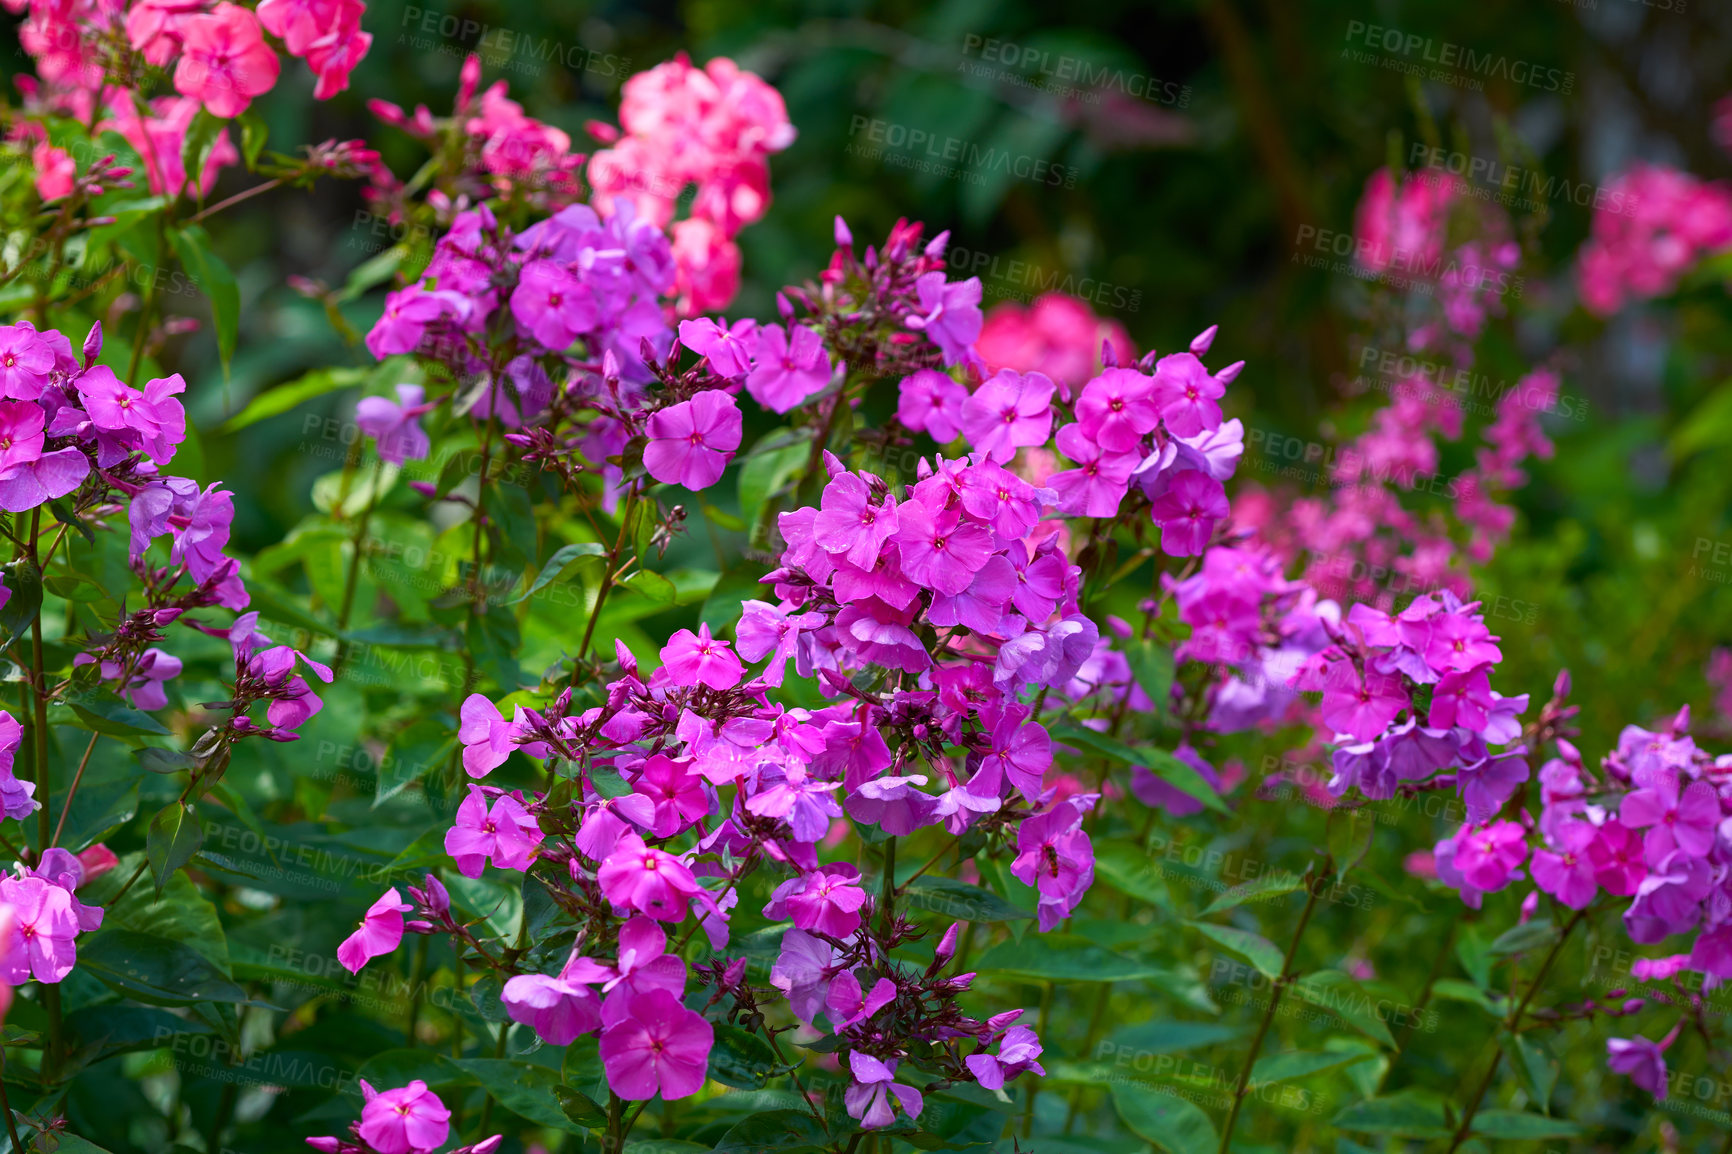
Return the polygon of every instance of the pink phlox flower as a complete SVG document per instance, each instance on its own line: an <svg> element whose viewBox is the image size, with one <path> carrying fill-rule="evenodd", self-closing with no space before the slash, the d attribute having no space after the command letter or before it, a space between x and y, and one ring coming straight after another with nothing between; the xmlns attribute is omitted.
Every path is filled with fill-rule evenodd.
<svg viewBox="0 0 1732 1154"><path fill-rule="evenodd" d="M981 283L977 277L949 284L942 270L922 274L916 281L920 312L905 317L906 326L922 332L939 347L946 367L978 360L972 345L980 334L983 319L979 306L982 293Z"/></svg>
<svg viewBox="0 0 1732 1154"><path fill-rule="evenodd" d="M703 778L689 771L685 765L664 754L656 754L646 761L640 775L633 785L634 792L648 797L654 805L654 820L650 832L657 838L670 837L690 826L710 812L712 802L703 787Z"/></svg>
<svg viewBox="0 0 1732 1154"><path fill-rule="evenodd" d="M1046 1072L1038 1061L1043 1048L1035 1032L1027 1026L1013 1026L999 1039L997 1055L987 1055L984 1050L965 1058L965 1063L983 1088L995 1091L1027 1069L1045 1077Z"/></svg>
<svg viewBox="0 0 1732 1154"><path fill-rule="evenodd" d="M927 433L938 444L943 445L953 441L960 434L963 406L969 397L969 390L943 371L921 368L900 383L897 419L911 431Z"/></svg>
<svg viewBox="0 0 1732 1154"><path fill-rule="evenodd" d="M425 1154L443 1145L449 1134L450 1112L422 1080L413 1080L406 1087L378 1092L364 1080L360 1083L366 1100L357 1132L362 1141L379 1154Z"/></svg>
<svg viewBox="0 0 1732 1154"><path fill-rule="evenodd" d="M643 457L645 468L658 482L680 485L695 492L711 486L721 477L733 452L742 443L742 416L734 397L719 390L706 390L683 402L659 410L650 416L647 429L649 438Z"/></svg>
<svg viewBox="0 0 1732 1154"><path fill-rule="evenodd" d="M1494 892L1502 889L1528 855L1526 832L1519 823L1512 821L1498 821L1479 828L1466 828L1458 838L1452 861L1453 866L1470 885L1483 892Z"/></svg>
<svg viewBox="0 0 1732 1154"><path fill-rule="evenodd" d="M404 914L413 908L410 904L402 901L397 889L392 886L368 910L362 919L359 928L339 946L337 953L339 962L352 973L356 973L372 958L385 955L394 951L400 943L404 932Z"/></svg>
<svg viewBox="0 0 1732 1154"><path fill-rule="evenodd" d="M776 323L760 328L752 369L745 382L746 391L763 406L777 413L787 413L827 386L832 378L832 365L820 334L806 325L790 324L786 329Z"/></svg>
<svg viewBox="0 0 1732 1154"><path fill-rule="evenodd" d="M597 880L605 897L617 907L631 908L661 921L680 922L686 916L691 898L700 888L689 867L680 859L664 851L648 846L635 832L622 833L598 870Z"/></svg>
<svg viewBox="0 0 1732 1154"><path fill-rule="evenodd" d="M600 1042L600 1053L610 1088L626 1100L641 1101L659 1095L669 1101L692 1096L703 1086L707 1074L709 1054L714 1040L714 1027L700 1014L685 1008L674 995L659 987L632 997L623 1014L603 1031Z"/></svg>
<svg viewBox="0 0 1732 1154"><path fill-rule="evenodd" d="M272 89L281 70L276 54L265 42L255 13L225 0L207 13L190 17L182 27L183 43L174 76L175 89L184 96L201 101L214 116L233 119L248 109L252 99Z"/></svg>
<svg viewBox="0 0 1732 1154"><path fill-rule="evenodd" d="M453 828L446 833L445 850L456 862L459 872L470 878L479 878L489 859L496 868L520 871L527 871L544 836L535 819L528 814L519 798L509 793L501 793L489 807L481 786L470 784L468 796L459 806Z"/></svg>
<svg viewBox="0 0 1732 1154"><path fill-rule="evenodd" d="M977 389L962 406L961 432L975 451L1000 464L1011 461L1019 447L1044 445L1050 436L1053 422L1052 397L1056 390L1052 381L1041 373L1019 374L1011 370L1002 370Z"/></svg>

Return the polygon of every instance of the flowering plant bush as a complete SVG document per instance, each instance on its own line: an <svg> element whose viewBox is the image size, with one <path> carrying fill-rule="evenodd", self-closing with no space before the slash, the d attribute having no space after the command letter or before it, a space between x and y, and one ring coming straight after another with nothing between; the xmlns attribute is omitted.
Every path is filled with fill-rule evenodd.
<svg viewBox="0 0 1732 1154"><path fill-rule="evenodd" d="M1508 288L1532 256L1512 219L1450 175L1371 173L1353 220L1361 321L1400 379L1308 492L1240 475L1261 444L1231 323L1141 354L1124 327L1063 294L988 309L979 276L956 276L951 234L904 218L869 241L836 215L828 248L757 317L726 315L742 288L742 233L770 211L773 164L797 137L778 90L732 60L677 57L631 77L589 156L465 56L448 116L368 98L379 136L272 153L255 103L283 80L281 53L306 61L316 101L341 94L373 41L362 3L22 2L20 41L35 66L5 114L0 350L0 657L14 691L0 722L0 1013L5 1013L0 1098L9 1150L313 1149L339 1154L585 1150L1238 1149L1429 1138L1454 1149L1573 1138L1610 1123L1587 1103L1617 1077L1655 1099L1724 1052L1719 985L1732 974L1732 759L1697 747L1688 708L1586 755L1569 673L1548 671L1549 694L1511 675L1500 605L1477 586L1519 532L1512 500L1552 452L1568 357L1538 358L1481 421L1448 404L1449 385L1524 307ZM244 355L241 285L205 224L258 195L346 186L405 238L332 285L293 279L352 354L214 415L172 367L182 338L208 324L223 376ZM1725 190L1679 170L1631 167L1573 263L1585 320L1711 277L1732 245ZM311 510L281 540L241 540L273 486L254 469L215 478L204 444L341 395L340 419L311 418L342 462L310 485ZM1573 942L1589 938L1631 976L1572 999L1558 983ZM1378 969L1442 926L1429 976L1405 989ZM1442 1002L1470 1008L1479 1029L1434 1047ZM1561 1083L1559 1050L1588 1040L1594 1065ZM406 178L380 152L425 154Z"/></svg>

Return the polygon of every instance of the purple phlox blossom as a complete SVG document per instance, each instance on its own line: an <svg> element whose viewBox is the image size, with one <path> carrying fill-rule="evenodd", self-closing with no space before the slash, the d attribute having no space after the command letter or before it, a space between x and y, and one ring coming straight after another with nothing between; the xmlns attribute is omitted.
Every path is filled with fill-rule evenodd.
<svg viewBox="0 0 1732 1154"><path fill-rule="evenodd" d="M12 916L9 944L0 958L0 980L11 986L17 986L32 978L48 984L60 983L76 964L75 938L80 929L71 894L59 885L35 875L0 878L0 901L11 908Z"/></svg>
<svg viewBox="0 0 1732 1154"><path fill-rule="evenodd" d="M826 387L832 378L832 365L820 334L808 326L791 324L785 330L782 325L770 324L760 328L752 369L745 382L746 391L764 407L778 413L786 413Z"/></svg>
<svg viewBox="0 0 1732 1154"><path fill-rule="evenodd" d="M1525 753L1518 751L1488 757L1472 764L1465 764L1458 768L1456 776L1469 824L1479 824L1488 821L1500 811L1519 785L1530 777L1530 770Z"/></svg>
<svg viewBox="0 0 1732 1154"><path fill-rule="evenodd" d="M0 395L25 401L35 401L48 383L50 374L57 365L52 348L32 326L22 322L0 328Z"/></svg>
<svg viewBox="0 0 1732 1154"><path fill-rule="evenodd" d="M1594 878L1594 866L1587 850L1597 839L1597 831L1590 822L1579 820L1565 820L1558 825L1548 840L1548 846L1534 850L1530 871L1536 886L1571 909L1584 909L1599 890Z"/></svg>
<svg viewBox="0 0 1732 1154"><path fill-rule="evenodd" d="M420 416L435 406L424 403L424 391L421 385L405 383L396 385L397 402L378 396L364 398L357 404L356 423L361 432L376 439L379 458L384 462L400 465L411 459L426 459L430 451L430 440L418 421Z"/></svg>
<svg viewBox="0 0 1732 1154"><path fill-rule="evenodd" d="M1165 810L1174 817L1188 816L1201 812L1205 805L1201 800L1169 784L1143 765L1132 765L1130 786L1132 794L1145 805ZM1174 752L1174 756L1197 771L1212 789L1219 793L1222 788L1222 780L1216 770L1189 743L1181 743Z"/></svg>
<svg viewBox="0 0 1732 1154"><path fill-rule="evenodd" d="M969 399L969 390L946 373L933 369L920 369L900 383L897 419L913 432L926 432L937 444L946 445L960 434L963 404Z"/></svg>
<svg viewBox="0 0 1732 1154"><path fill-rule="evenodd" d="M732 651L730 642L712 637L706 621L695 634L687 628L677 631L661 651L662 673L672 685L691 687L701 684L715 690L726 690L738 685L743 675L743 667L739 659Z"/></svg>
<svg viewBox="0 0 1732 1154"><path fill-rule="evenodd" d="M662 850L647 846L640 836L631 831L620 835L597 871L597 880L605 897L617 907L629 908L662 921L679 922L686 917L690 900L701 889L687 864L679 858Z"/></svg>
<svg viewBox="0 0 1732 1154"><path fill-rule="evenodd" d="M1224 383L1210 374L1194 354L1187 352L1162 357L1155 365L1154 378L1155 399L1166 427L1175 435L1188 437L1219 427L1222 416L1217 400L1224 394Z"/></svg>
<svg viewBox="0 0 1732 1154"><path fill-rule="evenodd" d="M728 328L707 316L680 321L678 331L681 344L707 360L712 371L723 378L736 379L744 377L750 370L754 351L757 347L757 321L747 318Z"/></svg>
<svg viewBox="0 0 1732 1154"><path fill-rule="evenodd" d="M649 797L655 807L651 833L658 838L670 837L687 828L709 813L711 806L710 796L705 792L702 777L689 771L687 766L664 754L657 754L645 761L641 774L633 784L634 792Z"/></svg>
<svg viewBox="0 0 1732 1154"><path fill-rule="evenodd" d="M860 783L848 797L847 810L854 819L864 825L874 826L894 836L905 836L938 820L938 801L920 788L928 781L925 775L915 774L905 776L889 775ZM993 809L998 808L994 797Z"/></svg>
<svg viewBox="0 0 1732 1154"><path fill-rule="evenodd" d="M1665 1100L1668 1092L1668 1077L1664 1052L1677 1037L1680 1030L1676 1027L1658 1043L1639 1036L1634 1038L1610 1038L1607 1043L1607 1065L1611 1071L1629 1076L1636 1085L1652 1094L1658 1100Z"/></svg>
<svg viewBox="0 0 1732 1154"><path fill-rule="evenodd" d="M908 328L923 332L940 349L945 366L979 361L972 346L980 334L983 322L980 306L982 287L978 277L948 284L942 270L921 274L916 281L920 312L908 315L904 322Z"/></svg>
<svg viewBox="0 0 1732 1154"><path fill-rule="evenodd" d="M59 887L71 897L70 906L80 932L93 932L101 927L103 920L103 911L100 907L81 903L76 896L76 891L85 882L86 868L76 855L61 847L52 847L43 853L41 863L29 870L30 874Z"/></svg>
<svg viewBox="0 0 1732 1154"><path fill-rule="evenodd" d="M466 771L472 778L483 778L505 761L513 751L521 749L528 756L543 758L550 756L550 751L544 742L518 743L517 739L528 732L522 707L518 706L511 721L506 722L494 703L482 694L471 694L460 707L459 741L464 747L462 760Z"/></svg>
<svg viewBox="0 0 1732 1154"><path fill-rule="evenodd" d="M1086 832L1082 829L1083 811L1074 800L1066 799L1047 812L1024 820L1018 830L1018 855L1012 862L1011 872L1022 882L1035 888L1039 896L1037 909L1041 932L1049 932L1068 916L1093 882L1094 854Z"/></svg>
<svg viewBox="0 0 1732 1154"><path fill-rule="evenodd" d="M1515 821L1499 821L1477 828L1465 827L1457 837L1452 865L1468 883L1481 892L1494 892L1503 888L1527 856L1526 830Z"/></svg>
<svg viewBox="0 0 1732 1154"><path fill-rule="evenodd" d="M1005 368L978 387L962 406L961 432L974 450L1001 464L1011 460L1019 447L1044 445L1050 436L1053 420L1051 401L1057 386L1039 371L1023 374Z"/></svg>
<svg viewBox="0 0 1732 1154"><path fill-rule="evenodd" d="M830 983L841 968L837 962L835 949L821 939L796 928L784 932L778 958L771 968L770 983L787 997L794 1015L809 1025L825 1007Z"/></svg>
<svg viewBox="0 0 1732 1154"><path fill-rule="evenodd" d="M839 1034L870 1018L881 1009L894 1002L897 992L896 983L889 978L879 977L869 993L863 993L859 980L852 970L844 969L832 982L827 996L826 1011L833 1024L833 1033Z"/></svg>
<svg viewBox="0 0 1732 1154"><path fill-rule="evenodd" d="M1644 852L1650 865L1655 865L1676 850L1692 857L1704 857L1714 845L1716 829L1722 818L1720 801L1713 787L1702 780L1684 785L1678 773L1657 773L1647 787L1633 791L1624 798L1619 809L1619 821L1633 829L1646 829Z"/></svg>
<svg viewBox="0 0 1732 1154"><path fill-rule="evenodd" d="M923 1098L918 1090L893 1081L898 1059L892 1059L887 1063L858 1050L849 1052L849 1067L854 1079L844 1094L844 1103L848 1114L860 1122L864 1129L879 1129L889 1126L894 1120L893 1099L910 1118L918 1117L923 1108Z"/></svg>
<svg viewBox="0 0 1732 1154"><path fill-rule="evenodd" d="M859 928L862 921L860 911L868 899L861 886L858 868L848 863L833 863L806 874L789 879L775 889L763 912L765 916L777 920L791 918L798 929L819 932L834 938L848 938Z"/></svg>
<svg viewBox="0 0 1732 1154"><path fill-rule="evenodd" d="M898 507L881 488L876 495L868 479L849 471L834 475L823 491L820 510L813 524L813 540L828 553L842 555L855 567L869 572L875 568L884 544L899 528Z"/></svg>
<svg viewBox="0 0 1732 1154"><path fill-rule="evenodd" d="M988 1055L984 1049L966 1058L965 1063L983 1089L996 1090L1028 1069L1043 1076L1047 1073L1038 1061L1043 1048L1035 1032L1027 1026L1013 1026L998 1041L998 1055Z"/></svg>
<svg viewBox="0 0 1732 1154"><path fill-rule="evenodd" d="M778 687L784 683L786 663L794 657L801 631L817 628L825 623L824 615L816 612L792 613L762 601L748 600L742 602L742 616L736 628L736 651L747 662L755 662L767 656L772 657L760 678L767 686Z"/></svg>
<svg viewBox="0 0 1732 1154"><path fill-rule="evenodd" d="M35 783L20 780L15 775L13 767L15 756L21 746L23 733L21 724L6 711L0 709L0 812L6 818L21 819L30 815L40 808L40 803L34 799Z"/></svg>
<svg viewBox="0 0 1732 1154"><path fill-rule="evenodd" d="M468 795L458 808L453 828L447 831L444 843L446 851L455 861L460 873L469 878L479 878L489 859L496 868L519 871L527 870L544 836L535 819L528 814L519 798L509 793L501 793L489 807L486 795L480 786L471 783Z"/></svg>

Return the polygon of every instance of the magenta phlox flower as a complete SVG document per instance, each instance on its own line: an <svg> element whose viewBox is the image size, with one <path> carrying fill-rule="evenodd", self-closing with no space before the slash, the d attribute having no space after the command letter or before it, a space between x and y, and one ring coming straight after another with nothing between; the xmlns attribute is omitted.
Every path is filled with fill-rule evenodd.
<svg viewBox="0 0 1732 1154"><path fill-rule="evenodd" d="M413 1080L405 1087L380 1092L364 1080L360 1082L365 1101L357 1134L376 1154L424 1154L443 1145L449 1134L450 1112L422 1080Z"/></svg>
<svg viewBox="0 0 1732 1154"><path fill-rule="evenodd" d="M352 973L357 973L370 959L392 953L401 942L405 927L403 915L413 907L402 900L396 888L392 886L368 910L361 921L359 928L339 946L337 953L339 962Z"/></svg>
<svg viewBox="0 0 1732 1154"><path fill-rule="evenodd" d="M858 1120L864 1129L881 1129L890 1125L895 1117L892 1101L910 1118L918 1117L923 1108L923 1098L918 1090L893 1081L898 1059L885 1062L857 1050L849 1052L849 1067L854 1079L844 1094L844 1104L849 1116Z"/></svg>

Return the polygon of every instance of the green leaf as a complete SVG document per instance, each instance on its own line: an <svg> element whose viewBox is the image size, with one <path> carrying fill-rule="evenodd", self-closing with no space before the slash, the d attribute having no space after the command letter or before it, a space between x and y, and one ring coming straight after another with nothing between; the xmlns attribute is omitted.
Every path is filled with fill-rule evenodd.
<svg viewBox="0 0 1732 1154"><path fill-rule="evenodd" d="M91 729L97 732L118 737L132 737L140 735L167 735L171 732L148 714L132 707L110 690L98 686L65 694L61 700Z"/></svg>
<svg viewBox="0 0 1732 1154"><path fill-rule="evenodd" d="M605 1110L589 1097L563 1084L552 1086L552 1092L566 1117L581 1127L593 1128L605 1125L607 1118Z"/></svg>
<svg viewBox="0 0 1732 1154"><path fill-rule="evenodd" d="M268 137L268 129L264 121L257 111L250 108L237 119L242 131L242 154L248 171L255 171L258 157Z"/></svg>
<svg viewBox="0 0 1732 1154"><path fill-rule="evenodd" d="M748 528L742 518L724 511L711 504L703 503L702 508L703 515L711 522L720 528L735 532L743 532Z"/></svg>
<svg viewBox="0 0 1732 1154"><path fill-rule="evenodd" d="M659 604L670 605L674 604L677 596L677 591L673 583L664 576L652 571L639 569L621 581L622 587L629 589Z"/></svg>
<svg viewBox="0 0 1732 1154"><path fill-rule="evenodd" d="M1722 383L1682 421L1672 435L1669 446L1671 457L1680 460L1700 450L1716 445L1732 445L1732 381Z"/></svg>
<svg viewBox="0 0 1732 1154"><path fill-rule="evenodd" d="M1118 1051L1128 1050L1153 1054L1178 1053L1238 1040L1246 1033L1242 1027L1210 1022L1169 1021L1143 1023L1117 1031L1110 1038Z"/></svg>
<svg viewBox="0 0 1732 1154"><path fill-rule="evenodd" d="M1504 1031L1499 1034L1499 1042L1528 1098L1543 1112L1549 1113L1551 1097L1560 1073L1560 1062L1541 1041L1527 1034L1514 1034Z"/></svg>
<svg viewBox="0 0 1732 1154"><path fill-rule="evenodd" d="M1230 926L1221 926L1193 920L1190 925L1221 946L1251 962L1261 973L1272 978L1281 976L1285 963L1284 955L1280 948L1259 934Z"/></svg>
<svg viewBox="0 0 1732 1154"><path fill-rule="evenodd" d="M1492 1017L1501 1019L1505 1011L1501 999L1469 982L1459 979L1448 978L1436 980L1432 987L1432 994L1434 998L1470 1004L1484 1011Z"/></svg>
<svg viewBox="0 0 1732 1154"><path fill-rule="evenodd" d="M1093 982L1116 982L1161 977L1166 972L1158 966L1129 958L1065 934L1055 933L1029 937L1020 942L1003 942L986 951L972 966L979 972L1060 981Z"/></svg>
<svg viewBox="0 0 1732 1154"><path fill-rule="evenodd" d="M1327 824L1327 833L1329 852L1335 864L1337 882L1344 878L1348 871L1363 860L1372 846L1377 822L1373 814L1363 809L1336 809L1331 811Z"/></svg>
<svg viewBox="0 0 1732 1154"><path fill-rule="evenodd" d="M1267 900L1302 889L1306 885L1304 877L1289 871L1267 873L1262 877L1235 886L1222 893L1201 912L1206 915L1237 907L1248 902Z"/></svg>
<svg viewBox="0 0 1732 1154"><path fill-rule="evenodd" d="M1034 915L1014 905L990 891L946 877L926 874L906 885L899 903L910 908L935 913L949 919L971 922L993 922L1031 919Z"/></svg>
<svg viewBox="0 0 1732 1154"><path fill-rule="evenodd" d="M1330 1011L1349 1025L1377 1041L1394 1049L1395 1040L1380 1013L1380 1000L1371 996L1352 977L1338 970L1321 970L1306 976L1291 987L1288 996Z"/></svg>
<svg viewBox="0 0 1732 1154"><path fill-rule="evenodd" d="M739 505L744 514L759 522L769 511L769 499L777 494L809 456L811 450L807 443L794 443L765 451L756 446L741 465L739 476Z"/></svg>
<svg viewBox="0 0 1732 1154"><path fill-rule="evenodd" d="M1393 1095L1354 1103L1339 1112L1332 1121L1336 1128L1420 1139L1449 1137L1451 1133L1447 1126L1442 1103L1431 1099L1405 1095Z"/></svg>
<svg viewBox="0 0 1732 1154"><path fill-rule="evenodd" d="M425 717L416 720L399 732L393 740L386 756L377 768L374 808L401 794L428 774L441 768L449 762L457 740L449 725L435 718Z"/></svg>
<svg viewBox="0 0 1732 1154"><path fill-rule="evenodd" d="M531 1122L567 1133L585 1135L590 1127L577 1122L566 1112L561 1098L556 1095L555 1087L564 1088L559 1073L548 1068L517 1060L476 1058L452 1061L458 1068L473 1076L501 1106Z"/></svg>
<svg viewBox="0 0 1732 1154"><path fill-rule="evenodd" d="M611 799L625 796L634 792L633 788L615 768L598 764L590 767L587 773L588 780L598 794L604 798Z"/></svg>
<svg viewBox="0 0 1732 1154"><path fill-rule="evenodd" d="M74 797L70 813L66 815L64 832L58 843L76 854L95 842L103 840L135 817L138 811L139 785L138 780L120 780L96 783L85 782ZM58 813L64 810L64 793L57 793L53 809Z"/></svg>
<svg viewBox="0 0 1732 1154"><path fill-rule="evenodd" d="M1496 1139L1525 1141L1574 1138L1582 1132L1579 1126L1567 1120L1518 1111L1500 1110L1481 1110L1474 1118L1471 1129L1473 1133Z"/></svg>
<svg viewBox="0 0 1732 1154"><path fill-rule="evenodd" d="M1489 953L1494 956L1506 956L1530 951L1550 944L1559 935L1556 926L1548 919L1537 919L1518 925L1498 936L1489 946Z"/></svg>
<svg viewBox="0 0 1732 1154"><path fill-rule="evenodd" d="M1125 654L1137 683L1154 704L1158 715L1165 716L1169 706L1169 698L1175 675L1175 667L1172 650L1151 640L1140 640L1127 648Z"/></svg>
<svg viewBox="0 0 1732 1154"><path fill-rule="evenodd" d="M170 877L189 861L203 843L203 834L189 805L178 801L167 806L152 819L147 833L146 852L156 889L160 893Z"/></svg>
<svg viewBox="0 0 1732 1154"><path fill-rule="evenodd" d="M286 413L308 400L342 389L360 386L367 378L368 371L360 368L336 367L316 369L296 379L274 387L254 397L244 409L225 423L219 431L225 434L232 433L265 419Z"/></svg>
<svg viewBox="0 0 1732 1154"><path fill-rule="evenodd" d="M1112 1083L1111 1093L1115 1109L1128 1128L1160 1150L1173 1154L1215 1154L1220 1142L1208 1115L1193 1103L1170 1092L1133 1082L1117 1080Z"/></svg>
<svg viewBox="0 0 1732 1154"><path fill-rule="evenodd" d="M1065 726L1053 730L1051 736L1058 741L1087 747L1130 765L1142 765L1170 785L1212 809L1225 814L1229 811L1217 792L1197 770L1167 751L1140 747L1134 748L1105 735L1079 726Z"/></svg>
<svg viewBox="0 0 1732 1154"><path fill-rule="evenodd" d="M1266 1056L1258 1060L1252 1069L1251 1086L1258 1086L1296 1080L1340 1067L1348 1066L1370 1059L1375 1055L1363 1052L1322 1052L1290 1051L1285 1053Z"/></svg>
<svg viewBox="0 0 1732 1154"><path fill-rule="evenodd" d="M210 304L221 363L226 381L238 337L240 302L238 285L232 272L215 252L210 237L200 225L189 224L170 232L171 240L182 265L203 291Z"/></svg>
<svg viewBox="0 0 1732 1154"><path fill-rule="evenodd" d="M400 473L399 466L386 464L376 469L367 469L356 474L346 474L344 469L334 470L315 479L311 496L313 504L320 512L354 518L374 504L394 487ZM341 547L345 550L353 547L347 542L343 542Z"/></svg>
<svg viewBox="0 0 1732 1154"><path fill-rule="evenodd" d="M1145 853L1131 845L1118 841L1103 841L1096 846L1095 873L1123 894L1171 911L1173 904L1161 868Z"/></svg>
<svg viewBox="0 0 1732 1154"><path fill-rule="evenodd" d="M709 1057L709 1076L725 1085L741 1089L759 1089L784 1069L770 1045L757 1034L727 1023L714 1023L715 1039Z"/></svg>
<svg viewBox="0 0 1732 1154"><path fill-rule="evenodd" d="M135 931L106 928L78 942L78 968L125 995L150 1004L170 1006L190 1006L205 1003L250 1003L245 991L223 976L211 961L185 943Z"/></svg>
<svg viewBox="0 0 1732 1154"><path fill-rule="evenodd" d="M200 107L186 133L182 147L182 164L187 186L192 188L202 203L202 179L208 159L220 135L226 126L226 121L215 116L204 107Z"/></svg>
<svg viewBox="0 0 1732 1154"><path fill-rule="evenodd" d="M767 1151L789 1152L800 1149L818 1147L827 1142L828 1136L809 1112L795 1109L778 1109L753 1113L727 1131L713 1149L714 1154L763 1154Z"/></svg>
<svg viewBox="0 0 1732 1154"><path fill-rule="evenodd" d="M27 630L40 612L43 593L42 573L36 564L26 558L0 567L4 575L4 586L11 594L4 607L0 607L0 650L7 648Z"/></svg>
<svg viewBox="0 0 1732 1154"><path fill-rule="evenodd" d="M435 1089L469 1080L469 1075L444 1055L424 1049L399 1048L382 1051L366 1059L357 1072L357 1077L380 1089L400 1087L418 1079Z"/></svg>
<svg viewBox="0 0 1732 1154"><path fill-rule="evenodd" d="M758 581L759 573L730 569L721 574L699 611L699 622L709 626L713 634L720 635L724 629L732 629L741 618L743 601L761 598L767 588Z"/></svg>

